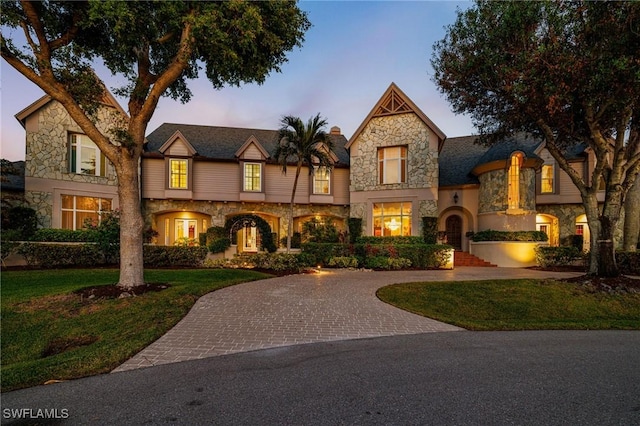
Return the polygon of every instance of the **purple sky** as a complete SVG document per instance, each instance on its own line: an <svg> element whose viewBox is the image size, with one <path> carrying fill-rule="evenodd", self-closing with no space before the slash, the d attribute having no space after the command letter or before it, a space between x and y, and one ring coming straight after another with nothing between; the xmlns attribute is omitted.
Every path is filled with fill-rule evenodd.
<svg viewBox="0 0 640 426"><path fill-rule="evenodd" d="M332 2L326 1L302 1L299 6L308 13L313 27L307 32L304 46L290 53L281 73L273 73L262 86L254 85L214 90L206 78L190 81L193 99L184 105L167 98L162 99L147 129L147 135L164 122L272 129L278 129L280 118L285 115L299 116L305 121L318 112L329 121L329 126L339 126L346 137L350 138L391 82L395 82L448 137L469 135L476 132L468 117L454 115L431 79L432 72L430 61L433 43L445 36L444 26L454 23L456 7L467 8L471 3L436 1L377 2L369 1ZM0 157L12 160L24 159L24 132L14 115L44 94L40 89L2 61L0 67L1 89L1 146ZM122 84L124 80L99 69L98 73L110 88ZM118 99L122 106L126 108L126 100Z"/></svg>

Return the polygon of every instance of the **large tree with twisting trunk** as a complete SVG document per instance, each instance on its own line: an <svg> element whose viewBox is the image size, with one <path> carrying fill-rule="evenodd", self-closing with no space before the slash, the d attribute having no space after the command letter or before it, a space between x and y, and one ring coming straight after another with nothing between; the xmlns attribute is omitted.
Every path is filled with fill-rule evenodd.
<svg viewBox="0 0 640 426"><path fill-rule="evenodd" d="M619 274L615 259L614 229L618 226L626 196L640 170L640 2L549 1L519 2L479 1L467 10L459 11L455 23L447 27L447 37L435 44L432 62L435 72L433 79L451 103L455 112L470 113L484 143L497 143L506 135L521 131L529 132L544 139L546 147L562 169L566 172L579 190L591 232L590 275L615 276ZM592 173L584 176L575 171L564 156L565 149L578 143L584 143L596 158ZM596 195L602 181L605 189L604 202L599 205Z"/></svg>
<svg viewBox="0 0 640 426"><path fill-rule="evenodd" d="M141 211L138 171L147 127L161 97L166 95L187 103L191 95L187 85L187 80L197 78L202 70L215 88L249 82L262 83L271 71L278 71L286 59L286 53L302 43L304 35L310 24L305 14L291 1L268 1L252 2L232 0L220 2L200 1L67 1L22 1L2 2L2 18L1 53L4 60L63 106L86 135L91 138L114 166L118 179L121 228L121 259L119 285L129 287L143 284L143 219ZM125 77L128 84L115 90L116 94L128 99L128 116L108 134L100 132L95 123L95 112L104 96L105 87L93 66L97 60L101 60L111 73ZM18 37L26 42L23 47L19 45ZM12 37L16 30L21 32L20 36Z"/></svg>

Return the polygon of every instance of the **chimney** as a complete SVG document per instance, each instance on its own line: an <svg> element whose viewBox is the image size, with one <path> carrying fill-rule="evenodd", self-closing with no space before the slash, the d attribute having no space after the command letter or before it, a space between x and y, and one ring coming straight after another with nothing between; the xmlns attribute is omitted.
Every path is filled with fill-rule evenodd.
<svg viewBox="0 0 640 426"><path fill-rule="evenodd" d="M330 131L330 134L333 135L341 135L341 129L337 126L333 126Z"/></svg>

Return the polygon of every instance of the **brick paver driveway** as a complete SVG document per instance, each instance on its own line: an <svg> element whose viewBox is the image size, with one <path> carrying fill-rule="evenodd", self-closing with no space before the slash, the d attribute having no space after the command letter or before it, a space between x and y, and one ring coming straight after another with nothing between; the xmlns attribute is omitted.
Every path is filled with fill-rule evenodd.
<svg viewBox="0 0 640 426"><path fill-rule="evenodd" d="M393 283L423 281L436 281L565 276L573 275L511 268L485 268L461 267L451 271L417 271L383 272L336 270L323 270L317 274L305 274L268 279L241 284L215 291L200 298L186 317L166 334L115 370L119 371L253 350L307 343L430 332L461 331L460 328L403 311L381 302L374 294L378 288Z"/></svg>

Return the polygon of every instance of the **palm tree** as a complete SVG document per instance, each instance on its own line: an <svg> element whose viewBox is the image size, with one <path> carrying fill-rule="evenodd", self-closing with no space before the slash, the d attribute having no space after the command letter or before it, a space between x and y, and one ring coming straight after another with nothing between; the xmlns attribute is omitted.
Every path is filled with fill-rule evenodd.
<svg viewBox="0 0 640 426"><path fill-rule="evenodd" d="M305 126L300 117L286 116L281 119L280 140L274 153L274 157L281 167L282 173L286 175L288 165L296 165L296 173L291 196L287 240L287 254L290 250L293 227L293 218L294 202L299 176L303 165L308 166L310 176L314 173L315 167L326 168L330 170L333 166L333 162L329 153L333 148L333 143L323 128L327 125L327 120L320 117L319 113L314 117L310 118Z"/></svg>

